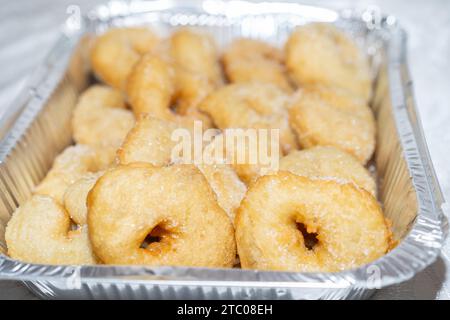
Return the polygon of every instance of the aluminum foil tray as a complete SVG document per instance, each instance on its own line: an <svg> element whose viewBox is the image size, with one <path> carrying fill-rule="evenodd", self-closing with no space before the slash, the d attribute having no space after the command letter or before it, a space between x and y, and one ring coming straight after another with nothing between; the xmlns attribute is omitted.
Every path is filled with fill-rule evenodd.
<svg viewBox="0 0 450 320"><path fill-rule="evenodd" d="M64 25L61 36L41 66L34 72L28 85L0 124L0 279L20 280L39 296L47 298L92 298L185 299L198 298L221 299L357 299L369 297L374 290L409 279L436 259L447 233L447 222L442 211L443 200L432 166L414 103L406 58L406 36L394 17L382 15L375 11L334 10L291 3L252 3L241 1L150 1L115 1L97 7L79 23L70 18ZM5 227L13 211L29 197L34 186L44 177L56 155L71 142L70 117L78 96L92 81L86 57L93 36L113 26L147 25L166 35L176 27L188 25L201 27L211 32L222 46L239 36L260 38L280 46L295 27L312 21L322 21L334 23L350 33L368 51L375 79L372 107L376 117L378 130L377 147L373 162L376 168L379 181L379 197L399 244L396 248L380 259L357 269L336 273L305 273L174 267L118 266L65 266L28 264L7 257L4 236Z"/></svg>

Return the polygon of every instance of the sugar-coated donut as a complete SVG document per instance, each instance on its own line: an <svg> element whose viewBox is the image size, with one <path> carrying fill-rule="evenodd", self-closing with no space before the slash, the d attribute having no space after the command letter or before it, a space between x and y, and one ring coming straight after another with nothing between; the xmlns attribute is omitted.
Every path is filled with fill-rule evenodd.
<svg viewBox="0 0 450 320"><path fill-rule="evenodd" d="M8 253L12 258L32 263L51 264L96 264L96 259L91 248L87 230L87 226L80 226L75 230L71 230L71 221L68 212L50 196L34 195L26 202L15 211L7 226L5 236L8 249Z"/></svg>
<svg viewBox="0 0 450 320"><path fill-rule="evenodd" d="M341 150L334 147L324 147L318 146L311 148L293 152L286 156L280 159L279 170L285 171L289 171L295 174L312 178L332 179L336 179L340 181L345 181L352 182L356 185L366 190L375 197L377 193L375 180L364 166L355 158L351 155Z"/></svg>
<svg viewBox="0 0 450 320"><path fill-rule="evenodd" d="M192 109L187 113L183 115L175 113L171 108L174 104L178 93L176 70L172 63L154 54L146 54L138 61L132 70L128 78L126 90L128 100L137 118L141 113L146 113L152 116L167 120L178 122L191 123L197 120L203 121L205 127L210 127L210 119L205 115L197 111L197 109Z"/></svg>
<svg viewBox="0 0 450 320"><path fill-rule="evenodd" d="M126 108L122 93L118 90L102 85L94 85L89 88L81 95L73 113L72 122L73 137L76 143L97 146L106 146L119 147L127 133L133 126L135 122L134 116L132 112Z"/></svg>
<svg viewBox="0 0 450 320"><path fill-rule="evenodd" d="M223 58L224 69L228 79L233 83L246 83L257 82L270 83L277 86L281 89L287 92L291 92L292 88L290 84L285 70L283 52L263 41L253 39L241 38L232 42L224 53Z"/></svg>
<svg viewBox="0 0 450 320"><path fill-rule="evenodd" d="M245 195L247 189L246 185L242 182L237 174L230 165L223 163L218 163L216 164L200 164L196 166L203 174L207 180L215 194L219 206L226 212L229 217L231 222L234 223L236 211Z"/></svg>
<svg viewBox="0 0 450 320"><path fill-rule="evenodd" d="M320 85L336 86L347 90L367 101L371 95L371 77L367 59L355 43L345 34L331 24L321 23L314 23L300 27L291 34L286 44L286 65L292 76L299 86Z"/></svg>
<svg viewBox="0 0 450 320"><path fill-rule="evenodd" d="M142 162L149 163L155 166L166 166L177 162L178 155L174 155L173 151L177 142L172 139L172 133L179 128L185 128L176 123L156 118L146 115L142 115L137 122L135 127L131 130L118 152L118 159L121 164L128 164L138 162ZM231 221L234 221L235 211L239 205L246 191L246 187L233 169L229 164L225 163L223 158L218 159L210 157L211 163L196 163L197 166L204 175L216 195L218 203L230 217ZM192 136L193 129L185 127ZM196 160L192 158L192 164Z"/></svg>
<svg viewBox="0 0 450 320"><path fill-rule="evenodd" d="M105 263L115 264L172 265L208 267L232 267L236 252L232 224L224 211L220 208L208 183L201 172L194 165L176 165L157 169L149 164L137 163L110 170L98 180L88 196L88 221L90 238L95 254Z"/></svg>
<svg viewBox="0 0 450 320"><path fill-rule="evenodd" d="M88 173L83 176L68 187L64 194L63 203L72 220L79 225L83 225L87 224L87 207L86 202L87 196L89 192L93 187L98 179L104 174L104 171L100 171L95 173Z"/></svg>
<svg viewBox="0 0 450 320"><path fill-rule="evenodd" d="M233 168L241 180L248 186L258 178L258 177L274 171L282 154L277 142L272 146L272 139L267 139L257 136L253 144L245 140L240 141L244 143L237 142L233 135L229 135L222 133L215 136L209 144L204 148L204 156L207 158L215 158L219 153L219 160L224 158Z"/></svg>
<svg viewBox="0 0 450 320"><path fill-rule="evenodd" d="M293 103L290 107L289 116L290 123L297 135L298 141L303 148L309 148L315 146L334 146L352 154L364 165L371 157L375 148L375 133L376 133L374 116L370 108L360 99L342 89L319 86L314 87L306 87L300 90L293 99Z"/></svg>
<svg viewBox="0 0 450 320"><path fill-rule="evenodd" d="M113 162L115 158L115 149L109 148L95 148L85 145L68 146L60 155L58 155L55 159L52 167L40 184L35 188L34 193L37 194L50 196L60 203L64 202L63 201L64 194L69 186L89 172L95 172L103 170L109 167Z"/></svg>
<svg viewBox="0 0 450 320"><path fill-rule="evenodd" d="M159 43L158 37L150 30L146 28L114 28L99 36L95 41L92 48L90 58L92 68L96 76L107 84L120 90L124 89L127 78L134 64L138 61L142 54L152 51Z"/></svg>
<svg viewBox="0 0 450 320"><path fill-rule="evenodd" d="M189 28L183 28L174 32L169 39L170 45L168 56L172 59L176 74L176 108L177 112L183 115L196 112L196 108L203 98L223 83L216 44L210 35L197 29Z"/></svg>
<svg viewBox="0 0 450 320"><path fill-rule="evenodd" d="M241 83L224 86L211 94L200 104L199 109L209 115L217 127L221 129L231 128L274 129L279 129L280 142L283 152L288 152L297 148L297 142L288 122L287 109L290 99L282 90L272 84L264 83Z"/></svg>
<svg viewBox="0 0 450 320"><path fill-rule="evenodd" d="M149 163L155 166L164 166L172 162L172 151L176 143L171 138L173 131L180 127L177 123L153 117L147 114L141 114L138 119L135 125L130 131L121 146L117 152L117 158L121 164L127 164L135 162L144 162Z"/></svg>
<svg viewBox="0 0 450 320"><path fill-rule="evenodd" d="M389 250L391 236L378 203L367 191L357 188L352 184L342 184L332 180L313 180L284 171L276 174L261 177L250 187L236 215L236 238L241 265L245 269L278 270L305 272L335 272L353 268L363 265L379 258Z"/></svg>

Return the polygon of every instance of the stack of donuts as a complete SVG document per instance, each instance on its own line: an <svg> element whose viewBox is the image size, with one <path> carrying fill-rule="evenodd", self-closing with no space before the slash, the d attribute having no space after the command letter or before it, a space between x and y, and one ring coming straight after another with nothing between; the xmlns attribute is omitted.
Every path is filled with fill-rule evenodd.
<svg viewBox="0 0 450 320"><path fill-rule="evenodd" d="M98 82L81 94L72 116L73 145L66 148L54 161L53 166L29 199L16 210L7 226L6 237L9 255L15 259L40 264L97 264L233 268L311 272L334 272L358 267L379 258L392 248L393 242L388 222L377 199L377 183L366 167L375 149L375 121L369 104L372 83L367 58L349 36L330 24L315 23L298 27L290 36L283 49L259 40L240 38L220 50L212 36L199 29L180 28L164 39L148 28L114 28L94 39L90 50L89 63ZM279 129L278 166L277 170L263 170L263 164L224 161L213 163L178 163L173 157L174 142L171 138L173 131L180 128L192 131L195 123L200 121L204 128L215 128L217 133L209 145L224 139L224 129Z"/></svg>

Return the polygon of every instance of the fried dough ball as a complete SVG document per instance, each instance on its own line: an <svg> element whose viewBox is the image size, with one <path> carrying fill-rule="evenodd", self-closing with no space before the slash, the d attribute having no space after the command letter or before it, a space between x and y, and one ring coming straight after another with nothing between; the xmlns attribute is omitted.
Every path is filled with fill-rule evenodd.
<svg viewBox="0 0 450 320"><path fill-rule="evenodd" d="M81 96L74 110L72 121L72 127L74 140L78 143L96 146L106 146L119 147L127 133L133 126L135 122L134 116L131 111L126 109L126 106L120 91L101 85L94 85L86 90Z"/></svg>
<svg viewBox="0 0 450 320"><path fill-rule="evenodd" d="M86 226L81 226L76 230L71 230L71 221L68 213L59 203L49 196L35 195L17 209L8 223L5 235L9 256L15 259L31 263L50 264L64 264L87 265L96 263L96 259L92 252Z"/></svg>
<svg viewBox="0 0 450 320"><path fill-rule="evenodd" d="M71 218L75 223L79 225L83 225L87 224L87 209L86 202L87 196L89 192L93 187L98 179L104 174L104 171L93 173L88 173L72 184L68 187L64 194L63 200L64 206L68 212Z"/></svg>
<svg viewBox="0 0 450 320"><path fill-rule="evenodd" d="M135 127L129 133L122 146L118 151L118 159L121 164L128 164L138 162L146 162L158 167L162 166L166 166L178 161L177 158L183 155L173 152L178 142L172 139L172 134L175 130L183 127L175 123L145 115L143 115L137 122ZM197 166L204 175L216 195L218 203L230 217L231 221L234 221L235 212L246 192L246 187L240 180L236 173L231 166L225 163L224 159L213 159L209 163L197 162L193 158L193 150L191 150L191 163L196 163ZM183 128L188 130L188 134L193 137L193 128Z"/></svg>
<svg viewBox="0 0 450 320"><path fill-rule="evenodd" d="M301 90L294 99L294 101L290 108L290 123L297 135L298 141L303 148L309 148L315 146L334 146L348 152L356 157L362 164L366 164L373 154L375 147L375 120L371 109L360 99L355 98L345 90L335 88L317 87L306 87Z"/></svg>
<svg viewBox="0 0 450 320"><path fill-rule="evenodd" d="M105 169L111 165L115 158L115 149L109 148L95 148L85 145L75 145L67 148L59 155L55 159L52 167L40 184L34 190L34 194L47 195L53 197L59 203L63 203L64 194L69 186L87 173L100 171Z"/></svg>
<svg viewBox="0 0 450 320"><path fill-rule="evenodd" d="M258 40L242 38L234 41L225 51L223 57L223 61L225 72L230 82L235 83L251 83L255 82L270 83L277 86L284 91L290 93L292 89L287 76L284 64L283 52L277 48L273 47L267 43Z"/></svg>
<svg viewBox="0 0 450 320"><path fill-rule="evenodd" d="M184 115L192 112L205 97L223 82L221 72L216 45L210 35L195 29L184 28L174 32L170 38L170 56L175 67L176 73L176 108L177 112Z"/></svg>
<svg viewBox="0 0 450 320"><path fill-rule="evenodd" d="M105 263L113 264L168 265L210 267L232 267L235 257L236 251L232 225L226 214L217 204L214 194L203 175L194 165L177 165L168 167L156 168L148 164L140 163L116 168L109 171L98 180L88 197L88 220L90 239L96 255Z"/></svg>
<svg viewBox="0 0 450 320"><path fill-rule="evenodd" d="M295 151L280 159L279 171L288 171L297 175L304 176L311 178L331 178L354 183L356 185L364 189L376 197L376 184L374 179L366 168L360 164L357 159L349 154L334 147L323 147L319 146L299 151Z"/></svg>
<svg viewBox="0 0 450 320"><path fill-rule="evenodd" d="M279 129L281 147L284 153L297 149L297 142L294 134L289 125L287 111L287 107L289 103L289 97L277 87L271 84L255 83L242 83L228 85L221 88L211 94L200 104L199 109L209 115L218 128L223 129L231 128L256 129Z"/></svg>
<svg viewBox="0 0 450 320"><path fill-rule="evenodd" d="M367 59L358 47L349 37L332 25L324 23L314 23L300 27L290 35L285 48L286 56L286 65L293 78L299 86L320 85L336 86L347 90L367 101L368 101L371 95L371 77Z"/></svg>
<svg viewBox="0 0 450 320"><path fill-rule="evenodd" d="M177 89L176 76L175 69L171 63L153 54L145 54L138 62L133 69L129 77L126 91L129 101L136 116L142 113L146 113L152 116L171 121L189 123L191 123L196 120L201 120L206 127L210 127L210 121L208 117L193 109L189 114L182 116L175 113L171 110L172 103L176 97Z"/></svg>
<svg viewBox="0 0 450 320"><path fill-rule="evenodd" d="M236 238L241 265L244 269L278 270L302 272L335 272L354 268L376 260L389 250L391 234L386 224L380 207L376 200L365 190L357 188L352 184L342 184L332 180L312 180L285 171L274 175L268 175L260 178L251 186L238 211L236 219Z"/></svg>
<svg viewBox="0 0 450 320"><path fill-rule="evenodd" d="M123 90L128 76L132 68L142 55L153 50L159 43L158 37L150 30L146 28L115 28L109 30L105 33L96 39L92 49L90 59L93 71L98 78L116 89Z"/></svg>

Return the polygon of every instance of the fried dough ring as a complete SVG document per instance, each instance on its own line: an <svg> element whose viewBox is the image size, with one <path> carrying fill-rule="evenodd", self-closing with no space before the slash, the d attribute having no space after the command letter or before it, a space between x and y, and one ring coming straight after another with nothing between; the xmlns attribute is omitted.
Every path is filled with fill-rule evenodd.
<svg viewBox="0 0 450 320"><path fill-rule="evenodd" d="M128 79L126 90L129 102L136 116L142 113L146 113L159 118L171 121L180 122L184 122L186 125L196 120L202 120L205 127L210 127L210 121L208 117L194 110L184 116L178 115L171 110L172 103L176 97L177 90L176 75L176 71L172 64L154 54L146 54L137 62Z"/></svg>
<svg viewBox="0 0 450 320"><path fill-rule="evenodd" d="M279 171L288 171L301 176L305 176L311 178L330 178L350 182L366 190L375 197L377 193L375 180L366 168L362 166L358 160L349 154L334 147L323 147L319 146L299 151L295 151L280 159Z"/></svg>
<svg viewBox="0 0 450 320"><path fill-rule="evenodd" d="M95 85L87 89L81 96L74 110L72 121L72 127L74 140L78 143L96 146L106 146L119 147L129 130L133 127L135 120L132 112L126 109L124 100L120 91L105 86Z"/></svg>
<svg viewBox="0 0 450 320"><path fill-rule="evenodd" d="M227 214L233 224L235 220L236 211L245 195L247 188L245 184L240 179L235 171L230 165L223 163L218 163L216 164L199 164L197 167L205 177L215 194L219 205Z"/></svg>
<svg viewBox="0 0 450 320"><path fill-rule="evenodd" d="M137 162L142 162L149 163L157 167L166 166L172 164L177 161L173 157L172 151L177 143L177 142L171 139L173 131L181 127L175 123L145 115L142 115L128 135L123 144L117 153L117 157L120 163L124 165ZM216 159L209 164L201 163L196 165L204 175L216 195L219 204L234 222L235 211L238 207L246 191L246 187L240 180L238 176L231 166L225 163L223 159ZM192 133L192 128L187 128Z"/></svg>
<svg viewBox="0 0 450 320"><path fill-rule="evenodd" d="M294 134L289 125L287 113L287 108L289 101L289 97L277 87L271 84L263 83L241 83L239 84L233 84L222 87L211 94L200 104L199 110L204 112L210 116L218 128L223 129L231 128L274 129L279 129L280 140L282 151L286 153L297 148L297 142Z"/></svg>
<svg viewBox="0 0 450 320"><path fill-rule="evenodd" d="M342 32L332 25L324 23L314 23L300 27L291 34L286 44L286 65L293 78L299 86L320 85L335 86L343 88L368 101L371 95L371 76L367 60L355 43Z"/></svg>
<svg viewBox="0 0 450 320"><path fill-rule="evenodd" d="M174 122L169 121L153 117L147 114L141 114L138 119L135 125L129 132L122 145L117 152L117 158L120 164L129 164L135 162L146 162L158 167L167 165L172 163L172 151L175 146L176 142L171 139L173 131L181 127Z"/></svg>
<svg viewBox="0 0 450 320"><path fill-rule="evenodd" d="M380 207L374 198L364 190L355 188L353 184L341 184L332 180L313 180L286 172L280 172L275 175L269 175L259 178L250 188L238 211L236 219L236 239L242 267L248 269L277 270L305 272L335 272L357 267L377 259L387 252L389 248L391 235L387 227ZM308 234L316 234L317 243L307 244Z"/></svg>
<svg viewBox="0 0 450 320"><path fill-rule="evenodd" d="M289 93L293 90L290 84L285 70L283 52L280 50L262 41L251 39L242 38L234 41L231 44L226 50L222 58L226 75L230 82L235 83L250 83L257 82L270 83Z"/></svg>
<svg viewBox="0 0 450 320"><path fill-rule="evenodd" d="M87 209L86 200L89 192L93 187L98 179L104 174L104 171L94 173L88 173L72 184L68 187L64 194L63 200L64 206L68 212L72 220L78 225L87 225Z"/></svg>
<svg viewBox="0 0 450 320"><path fill-rule="evenodd" d="M232 267L236 252L232 225L224 211L218 206L211 188L198 169L190 165L178 165L160 168L156 168L148 164L139 163L116 168L108 172L100 178L88 196L88 221L90 237L94 251L103 262L114 264L169 265L208 267ZM159 241L148 244L145 248L140 247L149 234L159 237Z"/></svg>
<svg viewBox="0 0 450 320"><path fill-rule="evenodd" d="M96 264L96 259L92 252L86 226L82 226L75 230L71 230L71 221L68 212L52 198L48 196L34 195L26 202L15 211L7 226L5 236L8 248L8 255L12 258L31 263L52 264L70 264L81 265Z"/></svg>
<svg viewBox="0 0 450 320"><path fill-rule="evenodd" d="M185 28L175 31L170 38L170 56L175 67L176 73L176 109L178 113L185 115L194 112L199 103L211 92L223 83L216 45L210 35L195 29Z"/></svg>
<svg viewBox="0 0 450 320"><path fill-rule="evenodd" d="M146 28L115 28L109 30L95 40L90 56L92 68L98 78L116 89L123 90L128 76L133 66L139 59L141 55L152 50L158 45L159 41L158 37L150 30Z"/></svg>
<svg viewBox="0 0 450 320"><path fill-rule="evenodd" d="M317 145L324 146L334 146L348 152L356 157L362 164L366 164L373 154L375 147L375 120L371 109L360 99L358 99L344 90L336 88L316 87L307 87L300 90L291 107L289 112L290 118L290 123L297 135L298 141L303 148L309 148Z"/></svg>
<svg viewBox="0 0 450 320"><path fill-rule="evenodd" d="M64 194L69 186L87 173L100 171L110 166L115 158L115 149L109 148L95 148L85 145L75 145L67 148L59 155L55 159L52 167L40 184L34 190L34 194L47 195L53 197L59 204L63 203Z"/></svg>
<svg viewBox="0 0 450 320"><path fill-rule="evenodd" d="M268 173L274 172L275 168L274 167L279 161L281 153L277 145L272 145L272 140L268 139L261 142L266 146L265 150L260 148L261 145L260 136L256 136L256 148L253 148L249 142L244 139L244 145L240 145L233 136L229 142L230 137L222 133L214 137L211 143L210 143L205 147L204 152L208 158L213 158L217 162L222 161L219 159L226 159L226 162L231 165L239 177L246 185L250 185L252 183L259 177ZM260 155L266 156L266 158L261 158Z"/></svg>

